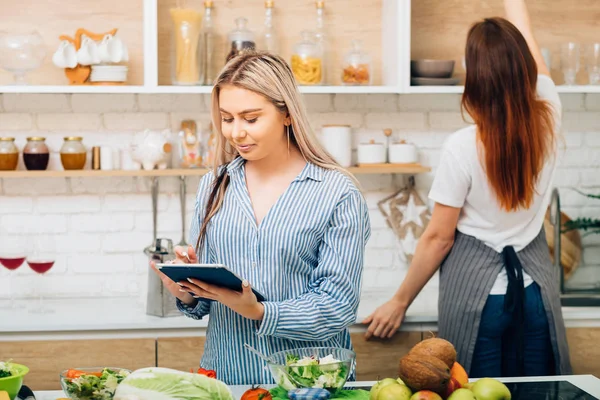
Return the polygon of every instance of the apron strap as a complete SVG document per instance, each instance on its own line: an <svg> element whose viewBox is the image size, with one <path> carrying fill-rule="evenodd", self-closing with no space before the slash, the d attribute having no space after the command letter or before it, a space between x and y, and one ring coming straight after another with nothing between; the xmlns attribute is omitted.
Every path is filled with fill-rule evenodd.
<svg viewBox="0 0 600 400"><path fill-rule="evenodd" d="M509 347L503 351L503 354L509 354L508 352L516 350L516 365L508 363L508 357L502 357L502 364L503 376L524 376L524 334L525 312L524 302L525 300L525 294L522 265L515 251L513 246L508 246L503 249L504 264L508 279L508 285L504 305L504 310L512 314L512 322L511 327L501 342ZM517 346L509 346L514 343Z"/></svg>

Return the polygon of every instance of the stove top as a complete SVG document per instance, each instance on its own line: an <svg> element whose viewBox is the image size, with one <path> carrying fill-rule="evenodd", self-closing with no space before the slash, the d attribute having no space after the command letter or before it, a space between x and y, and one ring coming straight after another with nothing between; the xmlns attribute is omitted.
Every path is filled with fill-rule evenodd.
<svg viewBox="0 0 600 400"><path fill-rule="evenodd" d="M505 383L511 392L512 396L512 400L599 400L597 398L580 389L571 383L564 381L550 381L546 382L533 382L511 383Z"/></svg>

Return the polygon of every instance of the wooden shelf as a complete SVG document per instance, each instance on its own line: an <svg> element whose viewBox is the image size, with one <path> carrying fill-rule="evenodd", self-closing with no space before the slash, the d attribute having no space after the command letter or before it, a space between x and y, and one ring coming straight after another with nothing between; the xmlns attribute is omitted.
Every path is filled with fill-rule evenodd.
<svg viewBox="0 0 600 400"><path fill-rule="evenodd" d="M463 93L465 87L461 85L459 86L410 86L407 93L441 94L448 93ZM600 85L557 85L557 89L558 93L574 93L578 94L591 93L600 93Z"/></svg>
<svg viewBox="0 0 600 400"><path fill-rule="evenodd" d="M11 171L0 171L0 178L10 179L11 178L66 178L79 177L83 178L106 177L167 177L190 176L201 176L207 173L208 169L166 169L164 170L116 170L108 171L86 170L54 171L29 171L25 170ZM347 169L353 174L359 175L364 174L416 174L429 172L432 169L422 166L379 166L375 167L351 167Z"/></svg>

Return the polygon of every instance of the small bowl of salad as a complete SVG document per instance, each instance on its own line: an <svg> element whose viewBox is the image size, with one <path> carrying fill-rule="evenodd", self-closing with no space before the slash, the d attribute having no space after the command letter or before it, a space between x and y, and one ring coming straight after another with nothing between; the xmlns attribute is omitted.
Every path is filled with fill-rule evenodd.
<svg viewBox="0 0 600 400"><path fill-rule="evenodd" d="M268 365L276 384L287 390L292 390L298 388L323 388L333 393L343 388L355 365L356 354L351 350L333 347L306 347L277 352L268 357L271 361Z"/></svg>
<svg viewBox="0 0 600 400"><path fill-rule="evenodd" d="M97 368L77 368L64 370L60 374L60 382L63 390L68 397L73 400L112 400L118 384L130 374L131 370L121 368L103 367Z"/></svg>
<svg viewBox="0 0 600 400"><path fill-rule="evenodd" d="M24 377L29 372L29 368L23 365L14 363L9 361L5 362L0 362L0 391L6 391L8 394L10 399L12 400L16 397L22 386Z"/></svg>

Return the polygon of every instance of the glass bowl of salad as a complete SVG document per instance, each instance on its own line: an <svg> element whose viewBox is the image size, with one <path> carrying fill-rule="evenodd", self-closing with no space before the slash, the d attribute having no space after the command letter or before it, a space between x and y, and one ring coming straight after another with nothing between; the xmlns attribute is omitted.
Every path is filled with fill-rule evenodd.
<svg viewBox="0 0 600 400"><path fill-rule="evenodd" d="M63 390L68 397L73 400L112 400L118 384L130 374L131 370L122 368L104 367L98 367L94 368L78 368L65 370L60 373L60 382Z"/></svg>
<svg viewBox="0 0 600 400"><path fill-rule="evenodd" d="M287 390L299 388L324 388L334 393L343 388L351 372L354 368L356 355L353 351L344 348L328 347L307 347L277 352L268 357L271 361L268 365L275 382L281 387Z"/></svg>

